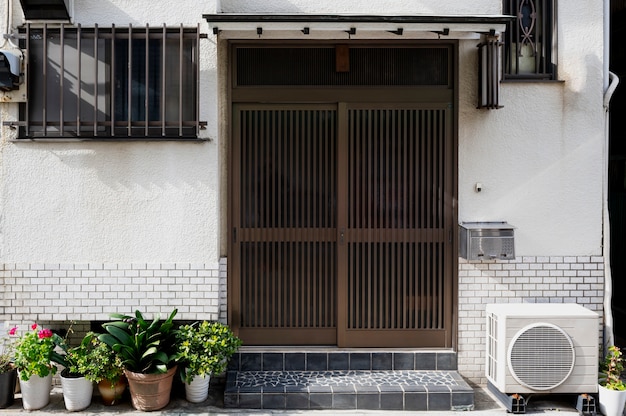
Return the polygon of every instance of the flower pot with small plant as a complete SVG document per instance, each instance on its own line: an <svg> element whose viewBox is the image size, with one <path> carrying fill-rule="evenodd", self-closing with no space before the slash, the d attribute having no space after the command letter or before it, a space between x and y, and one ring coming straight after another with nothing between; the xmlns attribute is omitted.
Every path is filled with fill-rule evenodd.
<svg viewBox="0 0 626 416"><path fill-rule="evenodd" d="M165 321L161 321L158 316L152 321L146 320L138 309L133 316L118 314L112 314L113 321L103 324L106 334L101 334L98 338L112 348L115 353L120 357L129 386L133 406L139 410L148 411L161 409L169 403L173 377L176 371L175 352L175 332L173 319L177 312L175 309Z"/></svg>
<svg viewBox="0 0 626 416"><path fill-rule="evenodd" d="M221 323L203 321L181 326L176 335L177 351L176 360L184 367L181 372L181 376L185 385L186 397L188 401L198 403L206 400L208 396L209 383L211 374L220 375L226 368L228 361L241 345L241 340L233 334L229 327Z"/></svg>
<svg viewBox="0 0 626 416"><path fill-rule="evenodd" d="M36 323L31 325L30 329L16 339L15 346L15 355L14 364L18 371L18 375L22 397L22 404L25 410L34 410L44 408L49 402L52 377L58 369L52 362L55 346L61 339L49 329L39 327ZM14 327L10 331L10 335L17 336L18 328Z"/></svg>
<svg viewBox="0 0 626 416"><path fill-rule="evenodd" d="M76 361L74 371L85 375L86 379L97 384L102 400L105 405L114 405L120 401L127 385L122 362L119 356L106 344L98 339L98 334L90 332L86 334L81 343L81 348L85 353L80 355Z"/></svg>
<svg viewBox="0 0 626 416"><path fill-rule="evenodd" d="M14 347L11 338L4 336L0 342L0 408L5 408L11 406L14 401L14 396L17 377L17 371L13 363L14 351Z"/></svg>
<svg viewBox="0 0 626 416"><path fill-rule="evenodd" d="M624 410L624 406L626 402L626 384L622 381L621 376L624 369L622 353L618 346L610 346L604 359L600 365L599 390L599 406L602 413L607 416L621 416Z"/></svg>
<svg viewBox="0 0 626 416"><path fill-rule="evenodd" d="M60 375L61 382L65 406L68 411L77 411L85 409L90 405L93 392L93 383L87 376L85 370L78 365L84 363L87 359L89 351L88 346L81 342L79 346L69 348L66 338L56 344L63 352L62 354L54 353L52 359L56 362L64 367ZM71 326L67 334L72 332Z"/></svg>

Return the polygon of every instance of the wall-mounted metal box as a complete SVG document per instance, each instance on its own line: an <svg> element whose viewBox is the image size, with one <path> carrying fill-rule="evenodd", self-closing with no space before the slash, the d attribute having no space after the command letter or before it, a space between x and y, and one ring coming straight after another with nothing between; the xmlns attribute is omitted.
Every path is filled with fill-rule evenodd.
<svg viewBox="0 0 626 416"><path fill-rule="evenodd" d="M496 259L511 260L515 259L514 240L514 227L505 222L464 222L459 225L459 255L464 258L470 260L492 260Z"/></svg>

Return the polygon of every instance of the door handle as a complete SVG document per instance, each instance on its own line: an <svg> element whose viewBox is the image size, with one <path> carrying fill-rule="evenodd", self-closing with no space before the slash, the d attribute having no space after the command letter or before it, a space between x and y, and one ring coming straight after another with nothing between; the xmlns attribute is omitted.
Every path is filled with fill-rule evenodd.
<svg viewBox="0 0 626 416"><path fill-rule="evenodd" d="M340 229L339 232L339 244L344 244L345 238L345 229Z"/></svg>

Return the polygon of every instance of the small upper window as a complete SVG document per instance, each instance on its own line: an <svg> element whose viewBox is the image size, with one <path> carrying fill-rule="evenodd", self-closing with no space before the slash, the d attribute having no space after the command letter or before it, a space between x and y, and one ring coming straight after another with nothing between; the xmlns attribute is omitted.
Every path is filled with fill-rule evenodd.
<svg viewBox="0 0 626 416"><path fill-rule="evenodd" d="M21 138L143 138L147 139L170 138L196 138L200 124L197 117L198 39L198 28L116 28L46 27L33 28L27 25L24 47L28 56L28 102L22 106Z"/></svg>
<svg viewBox="0 0 626 416"><path fill-rule="evenodd" d="M508 26L505 34L504 79L543 79L552 80L556 79L556 59L557 55L556 48L557 41L556 6L556 0L504 0L503 13L517 17Z"/></svg>

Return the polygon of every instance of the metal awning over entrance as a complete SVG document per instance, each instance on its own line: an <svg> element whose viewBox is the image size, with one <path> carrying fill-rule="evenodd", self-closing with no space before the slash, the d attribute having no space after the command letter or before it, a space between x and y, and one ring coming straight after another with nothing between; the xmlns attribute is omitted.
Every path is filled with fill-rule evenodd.
<svg viewBox="0 0 626 416"><path fill-rule="evenodd" d="M214 32L224 38L250 39L254 38L273 39L432 39L444 38L451 39L479 39L482 34L498 35L505 31L507 23L512 20L514 16L498 15L365 15L341 14L255 14L220 13L203 15Z"/></svg>

